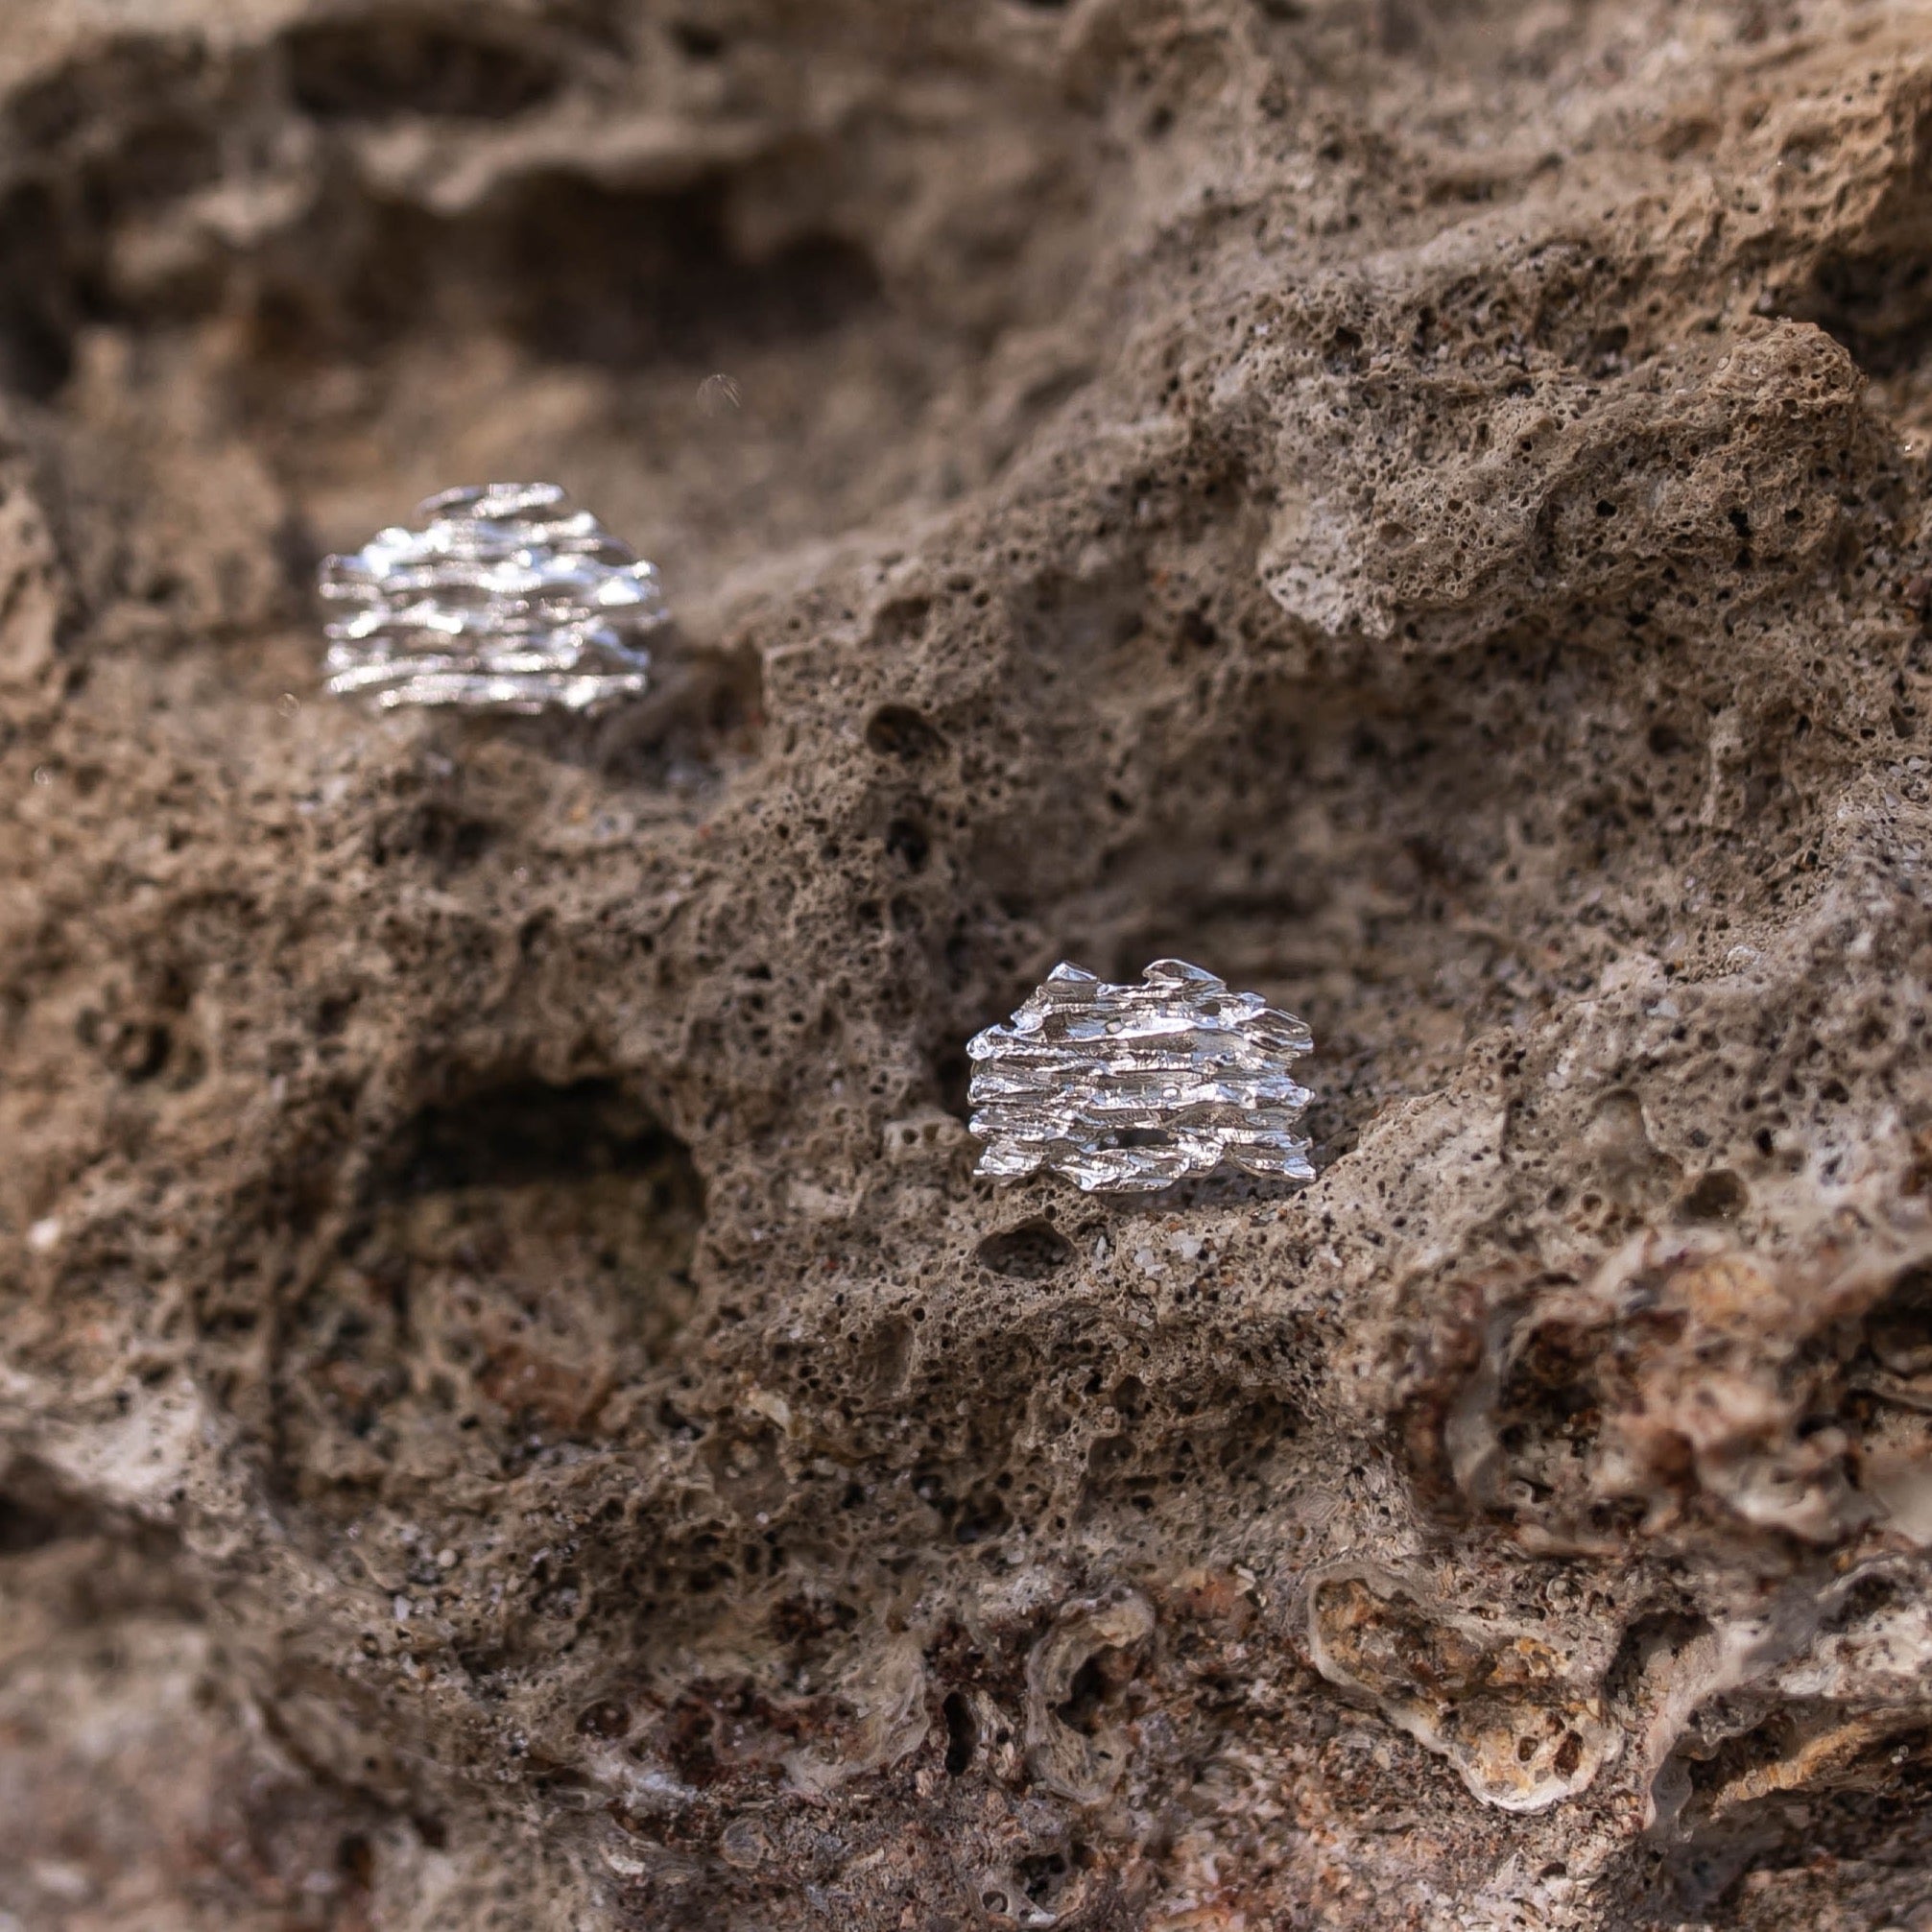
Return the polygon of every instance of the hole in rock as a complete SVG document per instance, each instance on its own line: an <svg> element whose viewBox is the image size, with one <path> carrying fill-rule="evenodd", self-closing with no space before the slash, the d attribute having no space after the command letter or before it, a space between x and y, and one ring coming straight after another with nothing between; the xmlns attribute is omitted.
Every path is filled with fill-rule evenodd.
<svg viewBox="0 0 1932 1932"><path fill-rule="evenodd" d="M1921 1864L1932 1845L1932 1735L1921 1723L1865 1722L1838 1707L1799 1698L1725 1739L1709 1753L1684 1749L1678 1757L1692 1793L1680 1818L1685 1843L1665 1867L1681 1899L1704 1910L1731 1904L1747 1873L1840 1864L1895 1867Z"/></svg>
<svg viewBox="0 0 1932 1932"><path fill-rule="evenodd" d="M1595 1375L1598 1336L1554 1321L1538 1329L1519 1352L1505 1378L1493 1411L1496 1441L1502 1454L1496 1501L1510 1511L1570 1510L1585 1495L1604 1419Z"/></svg>
<svg viewBox="0 0 1932 1932"><path fill-rule="evenodd" d="M943 741L936 727L918 711L905 704L888 704L874 711L867 724L865 735L868 746L881 755L911 761L932 755L942 748Z"/></svg>
<svg viewBox="0 0 1932 1932"><path fill-rule="evenodd" d="M1134 1672L1137 1654L1131 1648L1103 1644L1083 1661L1070 1680L1066 1696L1055 1707L1054 1714L1065 1727L1085 1737L1098 1736L1108 1708L1116 1702Z"/></svg>
<svg viewBox="0 0 1932 1932"><path fill-rule="evenodd" d="M1870 1351L1883 1369L1902 1377L1916 1377L1932 1374L1932 1269L1920 1267L1906 1271L1865 1323L1865 1340Z"/></svg>
<svg viewBox="0 0 1932 1932"><path fill-rule="evenodd" d="M28 182L0 199L0 382L35 401L45 401L59 392L72 371L72 340L77 322L72 268L65 258L62 225L50 193L40 184Z"/></svg>
<svg viewBox="0 0 1932 1932"><path fill-rule="evenodd" d="M887 851L914 872L923 870L930 852L930 837L926 830L916 819L902 818L894 821L887 828L884 841Z"/></svg>
<svg viewBox="0 0 1932 1932"><path fill-rule="evenodd" d="M976 1250L979 1262L995 1274L1021 1280L1043 1280L1060 1271L1073 1256L1072 1245L1050 1222L1036 1218L984 1238Z"/></svg>
<svg viewBox="0 0 1932 1932"><path fill-rule="evenodd" d="M894 1317L882 1321L855 1350L859 1381L878 1397L891 1398L904 1388L912 1361L915 1334L913 1324Z"/></svg>
<svg viewBox="0 0 1932 1932"><path fill-rule="evenodd" d="M588 1080L560 1086L518 1076L492 1083L455 1083L372 1157L361 1205L341 1237L334 1262L290 1311L279 1341L281 1481L302 1495L387 1483L394 1443L444 1440L468 1467L498 1470L530 1442L586 1436L609 1395L669 1350L694 1301L690 1267L704 1210L704 1189L686 1148L616 1081Z"/></svg>
<svg viewBox="0 0 1932 1932"><path fill-rule="evenodd" d="M482 857L497 833L496 825L440 801L424 800L394 809L378 820L370 834L370 862L380 868L394 862L419 861L440 877L465 871Z"/></svg>
<svg viewBox="0 0 1932 1932"><path fill-rule="evenodd" d="M614 1700L601 1700L585 1708L577 1719L575 1728L580 1734L607 1740L620 1739L627 1734L630 1724L630 1713L624 1705Z"/></svg>
<svg viewBox="0 0 1932 1932"><path fill-rule="evenodd" d="M1028 1856L1019 1861L1014 1871L1029 1901L1037 1907L1051 1907L1062 1899L1074 1876L1073 1862L1065 1852L1054 1850Z"/></svg>
<svg viewBox="0 0 1932 1932"><path fill-rule="evenodd" d="M720 58L726 49L727 41L722 32L709 25L689 21L673 22L671 34L680 51L693 60L709 61Z"/></svg>
<svg viewBox="0 0 1932 1932"><path fill-rule="evenodd" d="M1004 1501L997 1493L980 1490L967 1497L960 1507L952 1529L953 1540L960 1545L968 1545L994 1539L1007 1528L1010 1518Z"/></svg>
<svg viewBox="0 0 1932 1932"><path fill-rule="evenodd" d="M960 1692L954 1690L943 1699L942 1713L946 1730L947 1742L943 1762L947 1774L956 1777L963 1775L969 1767L977 1747L978 1727L968 1700Z"/></svg>
<svg viewBox="0 0 1932 1932"><path fill-rule="evenodd" d="M346 1884L358 1891L367 1892L372 1886L375 1874L374 1850L369 1838L362 1832L351 1832L344 1835L338 1843L336 1858L337 1868Z"/></svg>
<svg viewBox="0 0 1932 1932"><path fill-rule="evenodd" d="M402 1136L393 1164L385 1161L386 1184L412 1193L513 1186L545 1181L580 1182L606 1175L659 1178L666 1203L680 1216L701 1211L703 1194L683 1146L612 1081L592 1079L559 1086L529 1079L483 1088L463 1100L424 1108Z"/></svg>
<svg viewBox="0 0 1932 1932"><path fill-rule="evenodd" d="M933 1079L942 1109L960 1121L969 1121L972 1111L969 1098L972 1062L962 1047L950 1042L936 1053L933 1062Z"/></svg>
<svg viewBox="0 0 1932 1932"><path fill-rule="evenodd" d="M877 319L883 297L877 274L862 248L832 234L804 234L754 254L733 240L723 177L669 192L606 187L565 171L521 179L479 210L441 216L406 203L383 202L318 214L311 244L334 271L325 282L290 259L265 274L252 299L258 385L250 392L262 429L274 428L275 386L295 370L344 363L378 364L431 337L446 357L489 340L498 381L516 376L504 367L500 348L510 344L539 364L578 365L609 380L731 360L752 370L770 355ZM427 391L415 399L418 410L439 400Z"/></svg>
<svg viewBox="0 0 1932 1932"><path fill-rule="evenodd" d="M500 120L536 107L559 91L565 75L555 57L493 34L481 22L399 12L321 21L293 29L282 41L288 86L296 105L316 117L376 120L407 115Z"/></svg>
<svg viewBox="0 0 1932 1932"><path fill-rule="evenodd" d="M1749 1187L1735 1172L1726 1169L1714 1169L1704 1175L1683 1198L1681 1210L1685 1219L1700 1222L1728 1222L1736 1220L1750 1205Z"/></svg>
<svg viewBox="0 0 1932 1932"><path fill-rule="evenodd" d="M1070 1682L1067 1698L1056 1707L1055 1715L1071 1729L1090 1735L1109 1686L1098 1651L1081 1665Z"/></svg>
<svg viewBox="0 0 1932 1932"><path fill-rule="evenodd" d="M1611 1705L1641 1709L1663 1690L1683 1653L1711 1629L1706 1619L1685 1610L1652 1610L1634 1619L1624 1632L1605 1678L1605 1688Z"/></svg>
<svg viewBox="0 0 1932 1932"><path fill-rule="evenodd" d="M10 1473L5 1487L0 1489L0 1558L25 1554L59 1540L85 1527L85 1521L72 1508L62 1508L50 1486L28 1469L17 1468Z"/></svg>
<svg viewBox="0 0 1932 1932"><path fill-rule="evenodd" d="M1868 253L1836 253L1819 267L1809 289L1793 305L1793 313L1817 323L1842 345L1867 375L1881 379L1903 373L1932 352L1932 254L1907 249L1889 249Z"/></svg>
<svg viewBox="0 0 1932 1932"><path fill-rule="evenodd" d="M1238 1406L1224 1430L1216 1460L1220 1467L1230 1476L1252 1476L1265 1469L1271 1458L1301 1427L1301 1418L1292 1406L1273 1395L1251 1396Z"/></svg>

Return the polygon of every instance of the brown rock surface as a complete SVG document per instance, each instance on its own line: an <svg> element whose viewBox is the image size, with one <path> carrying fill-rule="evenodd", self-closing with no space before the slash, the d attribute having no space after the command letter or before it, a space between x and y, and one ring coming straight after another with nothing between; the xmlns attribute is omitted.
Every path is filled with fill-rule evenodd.
<svg viewBox="0 0 1932 1932"><path fill-rule="evenodd" d="M0 1928L1932 1928L1932 7L1876 0L8 0L0 49ZM1313 1022L1320 1180L1297 1195L1228 1183L1125 1205L971 1178L962 1045L1062 956L1121 975L1166 952L1198 960ZM437 487L554 474L663 567L684 640L659 700L590 725L371 714L320 699L312 566Z"/></svg>

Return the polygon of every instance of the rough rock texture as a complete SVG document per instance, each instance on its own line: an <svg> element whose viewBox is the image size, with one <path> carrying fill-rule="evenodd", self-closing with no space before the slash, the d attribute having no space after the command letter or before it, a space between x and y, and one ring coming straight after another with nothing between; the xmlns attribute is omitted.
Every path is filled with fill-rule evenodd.
<svg viewBox="0 0 1932 1932"><path fill-rule="evenodd" d="M15 1928L1279 1928L1932 1927L1932 1074L1927 1055L1932 368L1932 9L1896 0L7 0L0 59L0 1927ZM442 485L554 475L663 568L683 638L651 702L603 722L376 716L320 699L312 568ZM1311 1019L1318 1181L1299 1193L1228 1183L1123 1205L971 1179L963 1046L1062 956L1124 979L1176 953Z"/></svg>

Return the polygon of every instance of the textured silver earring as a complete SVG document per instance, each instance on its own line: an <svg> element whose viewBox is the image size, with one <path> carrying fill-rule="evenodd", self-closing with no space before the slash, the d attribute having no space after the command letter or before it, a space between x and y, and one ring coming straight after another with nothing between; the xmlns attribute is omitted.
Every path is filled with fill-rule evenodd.
<svg viewBox="0 0 1932 1932"><path fill-rule="evenodd" d="M553 707L582 712L646 690L651 658L645 640L670 619L654 566L618 540L587 511L570 510L561 486L537 482L451 489L419 506L420 528L386 528L355 554L326 558L320 571L320 594L346 610L327 627L326 686L334 695L371 694L383 707L415 704L535 712Z"/></svg>
<svg viewBox="0 0 1932 1932"><path fill-rule="evenodd" d="M1313 1050L1310 1030L1300 1019L1269 1007L1257 993L1231 993L1221 979L1202 968L1171 958L1151 963L1137 986L1111 985L1070 964L1059 965L1007 1024L991 1026L969 1041L971 1130L985 1144L976 1172L1002 1180L1025 1177L1045 1168L1089 1191L1148 1192L1226 1165L1261 1178L1312 1181L1307 1142L1292 1133L1312 1096L1288 1073L1291 1062Z"/></svg>

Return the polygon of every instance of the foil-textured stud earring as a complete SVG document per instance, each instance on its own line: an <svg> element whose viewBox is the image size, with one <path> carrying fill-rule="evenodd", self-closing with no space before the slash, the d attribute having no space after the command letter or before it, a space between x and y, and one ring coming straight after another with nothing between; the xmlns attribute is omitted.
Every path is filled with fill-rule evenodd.
<svg viewBox="0 0 1932 1932"><path fill-rule="evenodd" d="M346 611L327 626L326 687L337 695L371 693L382 706L440 704L531 713L554 706L581 712L646 690L650 660L645 639L670 619L655 568L611 535L589 512L569 509L561 487L539 482L460 488L434 496L419 507L420 528L386 528L356 554L326 558L320 571L320 594Z"/></svg>
<svg viewBox="0 0 1932 1932"><path fill-rule="evenodd" d="M1011 1180L1047 1168L1089 1191L1150 1192L1225 1165L1263 1178L1312 1181L1307 1142L1292 1133L1312 1096L1289 1075L1289 1063L1313 1050L1309 1027L1252 993L1231 993L1221 979L1200 967L1171 958L1151 963L1137 986L1111 985L1072 965L1061 963L1007 1024L991 1026L969 1041L971 1130L985 1144L977 1173Z"/></svg>

